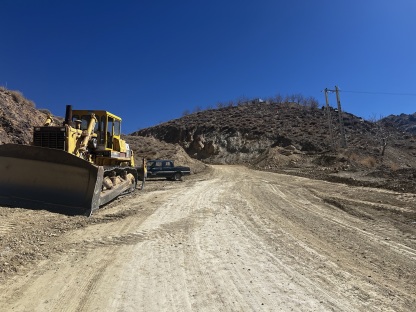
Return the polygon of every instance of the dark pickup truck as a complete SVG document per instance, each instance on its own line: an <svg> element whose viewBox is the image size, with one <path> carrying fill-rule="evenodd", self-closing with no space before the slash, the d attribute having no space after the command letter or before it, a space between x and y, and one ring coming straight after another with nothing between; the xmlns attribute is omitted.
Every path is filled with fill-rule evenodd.
<svg viewBox="0 0 416 312"><path fill-rule="evenodd" d="M174 161L170 160L147 160L147 178L155 178L162 177L171 180L177 181L181 180L184 175L190 175L190 168L182 166L174 166Z"/></svg>

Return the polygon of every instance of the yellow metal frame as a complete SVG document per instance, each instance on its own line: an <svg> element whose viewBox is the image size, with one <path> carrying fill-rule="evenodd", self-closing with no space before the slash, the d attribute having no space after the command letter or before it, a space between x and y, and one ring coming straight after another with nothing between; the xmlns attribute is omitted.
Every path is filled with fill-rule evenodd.
<svg viewBox="0 0 416 312"><path fill-rule="evenodd" d="M121 123L122 119L118 116L103 110L73 110L72 113L73 119L81 118L83 116L91 116L91 114L95 114L97 121L94 131L97 133L99 150L109 152L114 152L111 157L97 156L95 161L97 165L117 165L124 164L134 166L134 160L133 153L130 149L131 157L124 157L120 155L117 156L117 152L122 154L128 152L126 142L121 139ZM108 129L110 125L112 129Z"/></svg>

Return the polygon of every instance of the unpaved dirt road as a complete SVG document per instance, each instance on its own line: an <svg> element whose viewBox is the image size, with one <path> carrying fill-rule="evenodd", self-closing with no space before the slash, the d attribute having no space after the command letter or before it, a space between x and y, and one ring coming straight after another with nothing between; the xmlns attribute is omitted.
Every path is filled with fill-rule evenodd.
<svg viewBox="0 0 416 312"><path fill-rule="evenodd" d="M214 166L208 172L192 176L183 182L148 181L144 191L125 196L97 212L90 218L14 208L0 208L0 258L1 264L0 311L416 311L416 194L402 194L376 189L354 187L271 173L255 171L240 166Z"/></svg>

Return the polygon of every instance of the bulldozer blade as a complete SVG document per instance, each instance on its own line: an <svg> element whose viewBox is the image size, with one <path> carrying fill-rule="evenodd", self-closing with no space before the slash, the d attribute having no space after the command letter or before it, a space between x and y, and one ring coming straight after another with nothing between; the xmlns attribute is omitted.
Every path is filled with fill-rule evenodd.
<svg viewBox="0 0 416 312"><path fill-rule="evenodd" d="M52 209L68 208L72 211L81 210L89 216L93 210L100 208L100 195L104 171L103 167L94 165L62 150L15 144L0 145L0 205L6 206L40 209Z"/></svg>

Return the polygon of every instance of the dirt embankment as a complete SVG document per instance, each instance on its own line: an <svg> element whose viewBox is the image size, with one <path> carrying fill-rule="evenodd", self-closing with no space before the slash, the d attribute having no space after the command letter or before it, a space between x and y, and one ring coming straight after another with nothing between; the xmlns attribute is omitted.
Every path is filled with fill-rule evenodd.
<svg viewBox="0 0 416 312"><path fill-rule="evenodd" d="M130 311L215 311L414 311L416 304L416 195L368 188L363 188L253 170L237 166L216 166L204 173L191 176L183 182L148 181L143 192L137 192L119 199L97 212L92 218L72 217L46 211L0 208L0 268L2 272L0 287L0 306L7 311L86 311L107 310Z"/></svg>

